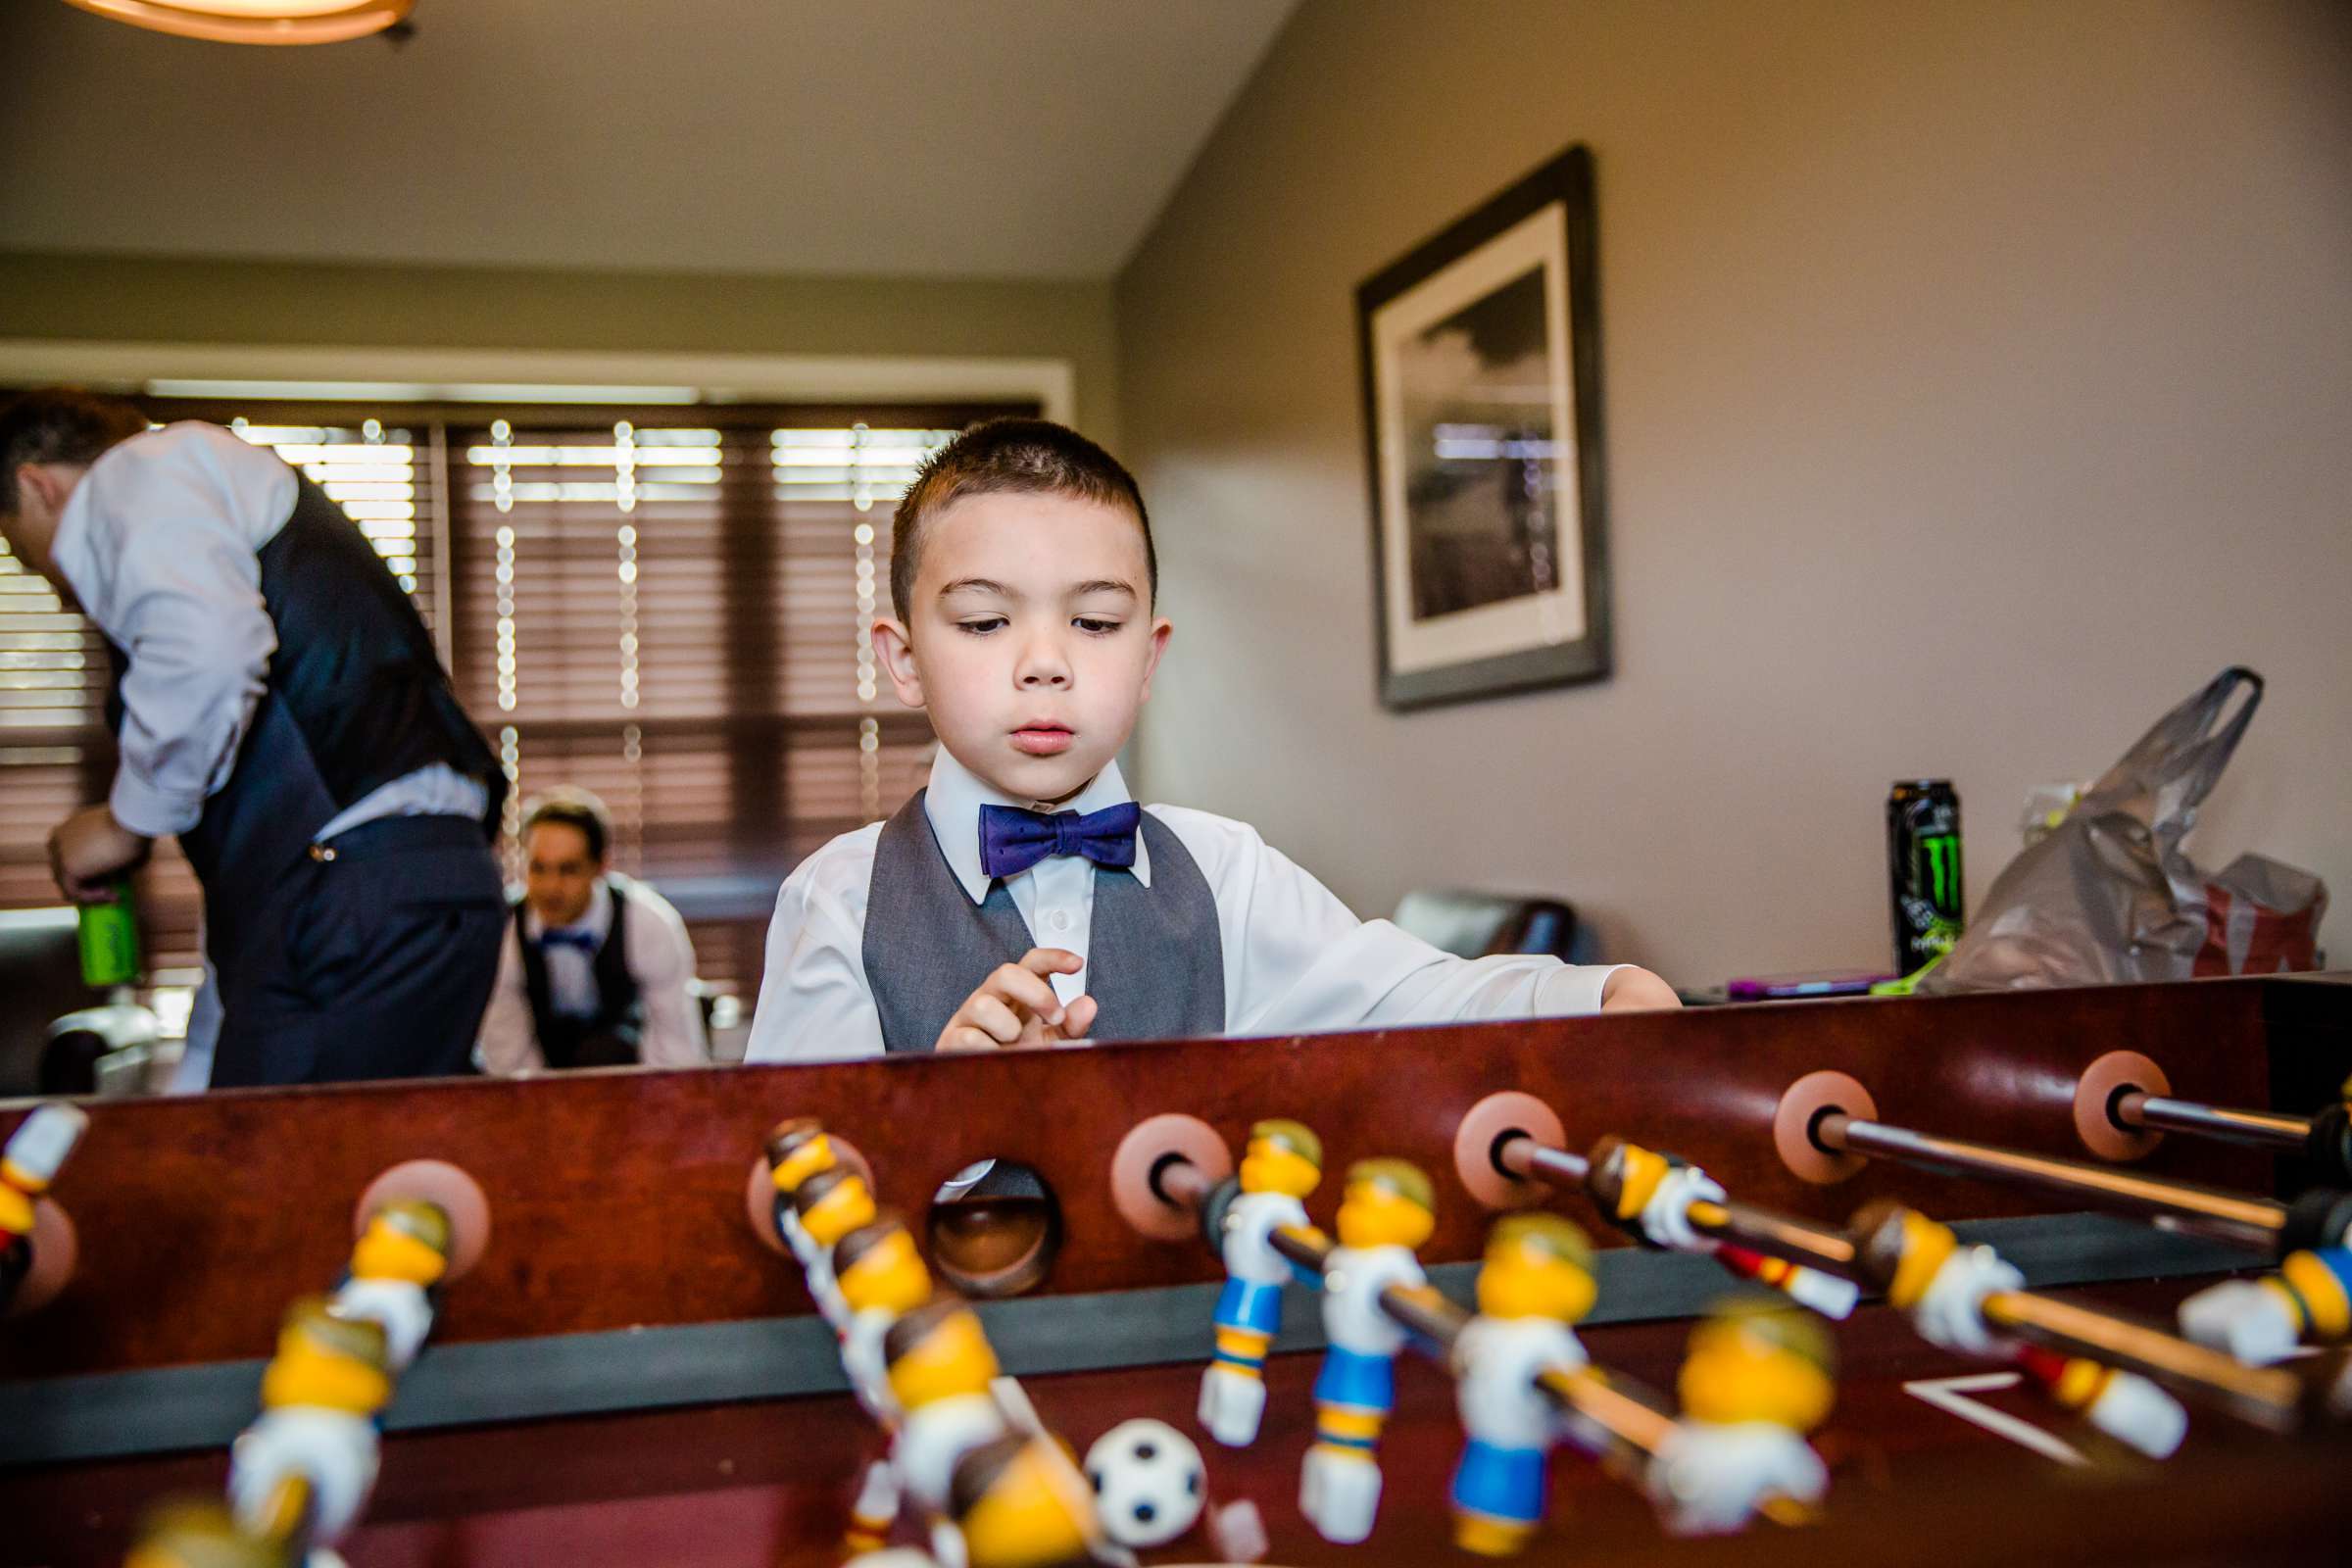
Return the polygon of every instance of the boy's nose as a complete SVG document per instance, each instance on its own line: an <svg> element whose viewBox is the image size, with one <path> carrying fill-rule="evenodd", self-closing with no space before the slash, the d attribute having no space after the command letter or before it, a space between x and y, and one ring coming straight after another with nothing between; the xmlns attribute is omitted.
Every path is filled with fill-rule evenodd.
<svg viewBox="0 0 2352 1568"><path fill-rule="evenodd" d="M1016 669L1016 681L1024 689L1056 689L1068 686L1070 678L1069 662L1051 639L1039 639L1029 643L1023 650L1023 656Z"/></svg>

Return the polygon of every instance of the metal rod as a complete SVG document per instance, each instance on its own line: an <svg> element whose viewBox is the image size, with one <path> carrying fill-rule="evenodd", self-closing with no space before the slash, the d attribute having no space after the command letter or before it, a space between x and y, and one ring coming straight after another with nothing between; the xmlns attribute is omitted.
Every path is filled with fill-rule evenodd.
<svg viewBox="0 0 2352 1568"><path fill-rule="evenodd" d="M1151 1171L1150 1185L1156 1196L1172 1206L1197 1213L1204 1202L1211 1187L1203 1171L1190 1159L1180 1154L1170 1154Z"/></svg>
<svg viewBox="0 0 2352 1568"><path fill-rule="evenodd" d="M1591 1164L1585 1157L1560 1148L1546 1145L1528 1135L1520 1134L1505 1140L1495 1152L1496 1163L1508 1174L1525 1179L1548 1179L1581 1186L1590 1174Z"/></svg>
<svg viewBox="0 0 2352 1568"><path fill-rule="evenodd" d="M1994 1326L2051 1350L2137 1373L2200 1404L2217 1408L2274 1432L2290 1435L2305 1426L2305 1385L2300 1374L2282 1367L2248 1367L2231 1357L2151 1327L2033 1293L2004 1291L1984 1298L1984 1317Z"/></svg>
<svg viewBox="0 0 2352 1568"><path fill-rule="evenodd" d="M2262 1111L2222 1107L2130 1091L2117 1098L2112 1109L2113 1118L2125 1127L2174 1131L2276 1149L2301 1150L2311 1135L2311 1118Z"/></svg>
<svg viewBox="0 0 2352 1568"><path fill-rule="evenodd" d="M1726 1241L1754 1251L1856 1282L1865 1282L1851 1239L1794 1218L1735 1201L1717 1203L1701 1200L1690 1204L1686 1216L1694 1231L1719 1241Z"/></svg>
<svg viewBox="0 0 2352 1568"><path fill-rule="evenodd" d="M2055 1191L2095 1205L2144 1217L2159 1217L2172 1229L2197 1234L2277 1255L2287 1215L2285 1204L2226 1191L2137 1175L2127 1171L1915 1132L1832 1111L1820 1117L1812 1130L1816 1143L1834 1152L1849 1151L1935 1170Z"/></svg>

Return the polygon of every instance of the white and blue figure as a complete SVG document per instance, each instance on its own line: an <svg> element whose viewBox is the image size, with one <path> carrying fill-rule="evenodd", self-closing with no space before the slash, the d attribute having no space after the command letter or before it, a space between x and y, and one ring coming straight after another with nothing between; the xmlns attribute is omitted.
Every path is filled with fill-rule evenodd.
<svg viewBox="0 0 2352 1568"><path fill-rule="evenodd" d="M2333 1344L2352 1336L2352 1250L2338 1247L2298 1250L2283 1258L2278 1273L2257 1279L2228 1281L2195 1294L2182 1302L2178 1315L2184 1335L2196 1343L2224 1351L2249 1364L2268 1364L2288 1358L2304 1344Z"/></svg>
<svg viewBox="0 0 2352 1568"><path fill-rule="evenodd" d="M1464 1326L1453 1347L1458 1407L1468 1442L1450 1487L1455 1542L1464 1551L1502 1557L1520 1551L1544 1518L1548 1456L1558 1433L1558 1414L1537 1381L1545 1370L1581 1368L1588 1358L1571 1326L1592 1309L1596 1292L1589 1239L1577 1226L1552 1214L1507 1215L1489 1236L1476 1289L1479 1314Z"/></svg>
<svg viewBox="0 0 2352 1568"><path fill-rule="evenodd" d="M1376 1158L1351 1165L1336 1222L1340 1245L1329 1252L1323 1272L1323 1319L1329 1347L1313 1391L1317 1413L1317 1438L1305 1456L1301 1477L1300 1509L1325 1540L1344 1544L1361 1542L1370 1534L1382 1488L1376 1450L1379 1435L1394 1404L1394 1360L1404 1345L1405 1331L1381 1307L1381 1295L1391 1287L1419 1288L1426 1282L1413 1251L1434 1230L1434 1192L1426 1175L1406 1161Z"/></svg>
<svg viewBox="0 0 2352 1568"><path fill-rule="evenodd" d="M1252 1125L1239 1172L1240 1191L1222 1213L1219 1250L1228 1275L1215 1308L1215 1350L1202 1379L1198 1415L1202 1428L1227 1446L1247 1446L1257 1435L1266 1398L1262 1368L1269 1345L1280 1329L1282 1289L1293 1277L1292 1265L1272 1248L1272 1235L1283 1227L1308 1228L1302 1200L1319 1185L1322 1172L1321 1142L1311 1130L1291 1119L1267 1119Z"/></svg>

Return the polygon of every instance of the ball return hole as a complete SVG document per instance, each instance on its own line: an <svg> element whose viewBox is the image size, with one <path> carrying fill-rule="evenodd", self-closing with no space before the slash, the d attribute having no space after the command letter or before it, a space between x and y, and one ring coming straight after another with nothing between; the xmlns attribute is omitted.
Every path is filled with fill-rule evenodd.
<svg viewBox="0 0 2352 1568"><path fill-rule="evenodd" d="M1031 1290L1048 1277L1062 1240L1062 1222L1058 1202L1049 1184L1034 1168L1016 1161L983 1158L950 1176L933 1197L926 1224L927 1248L935 1273L963 1295L981 1298L1005 1298Z"/></svg>

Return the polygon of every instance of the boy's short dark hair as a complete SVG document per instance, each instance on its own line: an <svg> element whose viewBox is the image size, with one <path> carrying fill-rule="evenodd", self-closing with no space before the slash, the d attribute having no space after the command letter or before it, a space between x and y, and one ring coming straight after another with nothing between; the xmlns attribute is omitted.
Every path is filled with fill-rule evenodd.
<svg viewBox="0 0 2352 1568"><path fill-rule="evenodd" d="M136 406L123 399L94 394L73 387L45 387L25 391L0 404L0 516L13 516L20 509L16 470L27 464L88 464L124 439L142 433L150 422Z"/></svg>
<svg viewBox="0 0 2352 1568"><path fill-rule="evenodd" d="M520 832L526 841L532 829L546 822L575 828L583 836L590 858L601 863L606 859L611 836L611 819L607 808L595 794L572 786L551 790L527 806Z"/></svg>
<svg viewBox="0 0 2352 1568"><path fill-rule="evenodd" d="M923 526L934 515L963 497L994 493L1049 494L1089 501L1130 511L1144 533L1149 594L1156 599L1156 560L1147 511L1135 478L1110 454L1076 431L1044 418L1003 417L973 425L926 461L901 501L894 516L891 587L894 611L903 621L909 617Z"/></svg>

